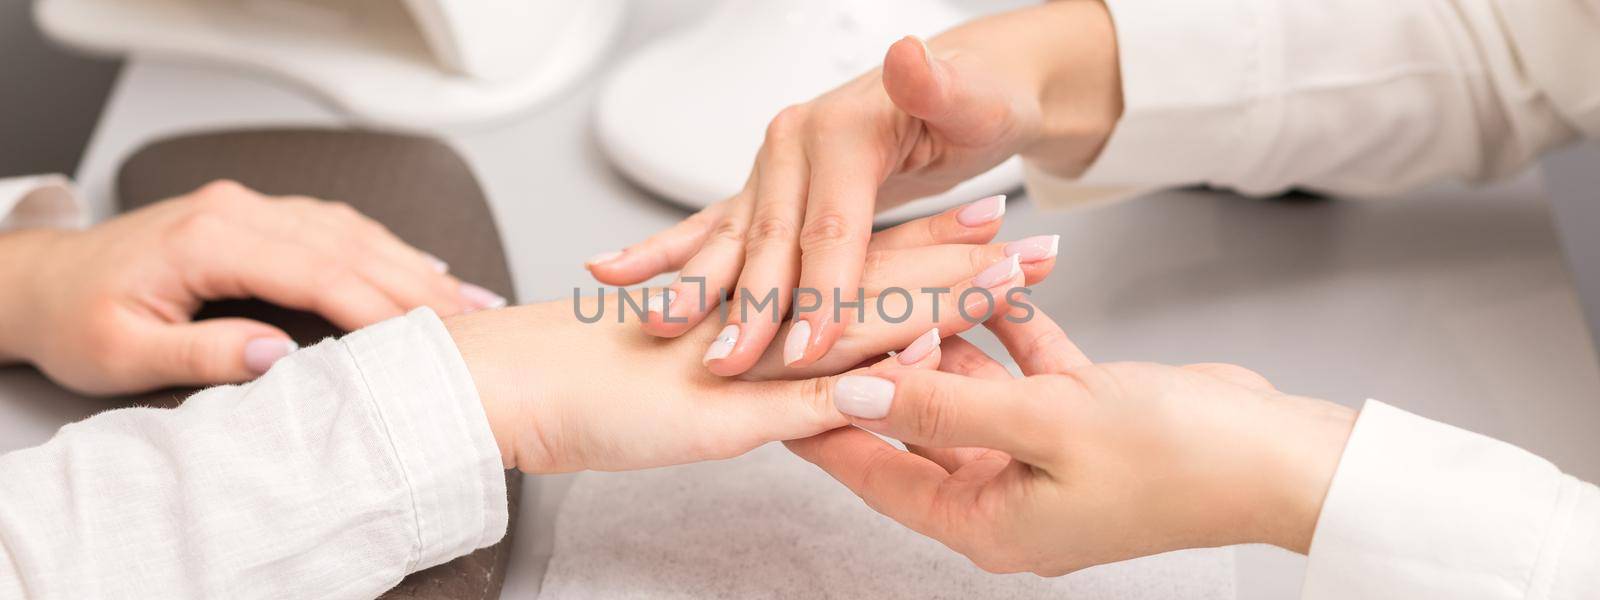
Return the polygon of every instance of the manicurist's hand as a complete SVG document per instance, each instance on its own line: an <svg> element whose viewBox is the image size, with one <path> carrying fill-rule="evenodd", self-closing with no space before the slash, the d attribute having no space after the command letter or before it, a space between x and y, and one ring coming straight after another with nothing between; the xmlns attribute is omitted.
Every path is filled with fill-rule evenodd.
<svg viewBox="0 0 1600 600"><path fill-rule="evenodd" d="M750 368L780 333L769 317L789 311L795 286L855 301L870 248L871 223L874 212L947 189L1021 152L1061 175L1078 173L1090 163L1121 111L1114 35L1105 7L1097 0L1066 0L978 20L936 37L926 45L912 37L890 46L882 67L811 101L788 108L773 119L744 188L738 194L637 245L590 259L589 268L603 282L625 286L664 272L679 269L679 280L664 299L683 322L649 321L644 329L655 336L680 336L710 314L723 297L719 290L741 290L758 299L778 289L777 301L761 310L730 310L725 324L738 326L734 352L710 366L714 373L733 376ZM796 366L810 365L828 354L848 327L823 310L801 313L798 326L783 332L784 363ZM969 228L975 237L1003 214L1003 198L989 198L950 213L948 227Z"/></svg>
<svg viewBox="0 0 1600 600"><path fill-rule="evenodd" d="M863 279L868 301L859 324L853 308L840 313L854 324L827 357L802 368L784 367L777 347L758 357L739 378L720 377L698 366L731 348L730 334L719 321L705 320L673 340L642 335L631 312L619 323L617 296L607 295L603 312L597 298L561 301L447 318L446 324L473 377L507 465L538 473L591 469L624 470L731 457L768 442L810 436L847 423L833 405L831 379L788 379L830 376L873 363L919 367L938 365L938 338L970 329L990 314L1011 309L1017 287L1043 279L1054 264L1053 257L1036 256L1024 261L1014 242L983 244L938 243L947 236L931 226L937 217L879 233ZM883 291L892 289L911 290L911 296ZM923 293L921 288L942 288L942 292ZM898 355L885 359L885 353L903 349Z"/></svg>
<svg viewBox="0 0 1600 600"><path fill-rule="evenodd" d="M135 392L167 386L233 383L252 379L295 348L288 335L271 325L244 319L190 320L204 300L256 297L287 307L316 312L342 328L355 329L425 305L444 315L504 304L489 291L453 279L438 260L402 242L383 227L341 204L302 198L270 198L225 180L119 217L85 231L27 230L0 236L0 358L31 362L59 384L90 395Z"/></svg>
<svg viewBox="0 0 1600 600"><path fill-rule="evenodd" d="M960 552L988 571L1058 575L1095 565L1178 549L1263 541L1303 553L1307 550L1327 489L1356 416L1349 408L1279 392L1261 376L1240 367L1213 364L1177 367L1140 363L1091 364L1048 318L1039 312L1026 324L995 321L991 326L1027 376L1019 379L973 346L953 337L944 345L941 371L880 370L834 380L833 402L854 425L787 444L797 454L824 469L883 514ZM901 451L867 431L903 440L911 451Z"/></svg>

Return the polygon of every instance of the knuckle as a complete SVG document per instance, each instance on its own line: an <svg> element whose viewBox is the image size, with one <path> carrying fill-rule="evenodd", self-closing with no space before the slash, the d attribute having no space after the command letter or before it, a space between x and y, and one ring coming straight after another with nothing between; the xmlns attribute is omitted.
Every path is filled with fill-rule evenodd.
<svg viewBox="0 0 1600 600"><path fill-rule="evenodd" d="M770 143L784 143L790 141L798 134L805 120L805 110L804 105L790 105L781 110L769 121L765 133L765 139Z"/></svg>
<svg viewBox="0 0 1600 600"><path fill-rule="evenodd" d="M174 222L169 233L170 238L181 243L206 241L224 239L229 226L228 221L216 210L201 210L188 213Z"/></svg>
<svg viewBox="0 0 1600 600"><path fill-rule="evenodd" d="M224 178L214 180L203 185L197 189L194 195L197 199L208 199L235 200L249 197L246 193L248 188L236 181Z"/></svg>
<svg viewBox="0 0 1600 600"><path fill-rule="evenodd" d="M803 250L810 251L823 250L856 245L865 246L869 232L867 229L852 227L848 219L843 215L833 211L829 211L808 220L802 228L800 243Z"/></svg>
<svg viewBox="0 0 1600 600"><path fill-rule="evenodd" d="M892 270L894 261L889 253L881 251L875 251L867 253L863 266L863 274L870 276L894 272Z"/></svg>
<svg viewBox="0 0 1600 600"><path fill-rule="evenodd" d="M777 215L759 216L752 224L747 235L747 247L754 249L766 247L770 245L787 246L792 246L796 235L796 227L790 220Z"/></svg>
<svg viewBox="0 0 1600 600"><path fill-rule="evenodd" d="M956 419L957 405L952 391L943 386L937 386L928 390L923 402L915 405L912 415L912 426L933 444L940 445L948 442L953 436L952 428Z"/></svg>
<svg viewBox="0 0 1600 600"><path fill-rule="evenodd" d="M744 244L746 231L744 225L732 219L723 219L712 231L712 239L734 244Z"/></svg>

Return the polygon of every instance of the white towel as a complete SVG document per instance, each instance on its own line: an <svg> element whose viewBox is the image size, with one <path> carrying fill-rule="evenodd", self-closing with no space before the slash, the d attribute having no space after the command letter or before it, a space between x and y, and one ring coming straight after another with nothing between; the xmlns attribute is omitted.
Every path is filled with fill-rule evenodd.
<svg viewBox="0 0 1600 600"><path fill-rule="evenodd" d="M540 596L547 599L635 597L670 598L852 597L871 598L925 598L1226 599L1235 598L1234 552L1230 549L1191 550L1171 553L1089 569L1051 580L1028 574L1000 576L981 571L963 557L882 517L820 470L789 453L781 444L770 444L738 459L628 473L586 473L577 479L558 512L554 548Z"/></svg>

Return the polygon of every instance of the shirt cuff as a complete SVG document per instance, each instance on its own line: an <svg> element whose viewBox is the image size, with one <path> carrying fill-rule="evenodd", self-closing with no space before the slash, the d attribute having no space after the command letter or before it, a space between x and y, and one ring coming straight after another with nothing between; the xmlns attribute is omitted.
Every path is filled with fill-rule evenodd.
<svg viewBox="0 0 1600 600"><path fill-rule="evenodd" d="M1571 536L1593 534L1576 528L1581 501L1593 488L1559 471L1551 463L1507 443L1426 419L1370 399L1360 414L1333 479L1310 547L1304 599L1423 598L1494 599L1545 597L1539 590L1549 590Z"/></svg>
<svg viewBox="0 0 1600 600"><path fill-rule="evenodd" d="M1269 24L1274 22L1274 3L1251 0L1219 0L1207 2L1153 2L1146 0L1107 0L1116 32L1125 110L1098 157L1077 181L1088 186L1174 186L1204 183L1237 188L1241 176L1256 169L1264 161L1267 142L1282 116L1282 105L1263 93L1277 85L1270 74L1281 71L1272 58L1279 55ZM1242 192L1265 194L1279 190L1245 188Z"/></svg>
<svg viewBox="0 0 1600 600"><path fill-rule="evenodd" d="M38 175L24 177L0 178L0 232L20 229L48 227L53 228L83 228L87 223L87 213L70 180L61 175Z"/></svg>
<svg viewBox="0 0 1600 600"><path fill-rule="evenodd" d="M430 309L418 308L402 318L394 319L354 332L344 339L369 389L411 491L416 516L420 552L409 572L436 565L498 541L506 531L509 516L502 460L469 371L442 322Z"/></svg>

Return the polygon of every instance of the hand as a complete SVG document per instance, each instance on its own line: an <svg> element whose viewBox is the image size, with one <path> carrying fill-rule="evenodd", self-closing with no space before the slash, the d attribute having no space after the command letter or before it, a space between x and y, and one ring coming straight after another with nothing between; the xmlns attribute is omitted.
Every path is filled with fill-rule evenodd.
<svg viewBox="0 0 1600 600"><path fill-rule="evenodd" d="M784 368L775 349L761 358L740 380L720 377L691 366L717 338L725 337L721 324L707 319L675 340L647 337L609 311L598 322L583 323L573 311L593 317L599 302L594 298L475 313L446 320L446 324L470 370L507 466L535 473L635 469L736 456L767 442L805 437L846 424L845 418L833 408L830 380L759 381L755 379L832 375L871 361L918 366L936 366L938 335L962 331L975 325L954 308L959 290L976 287L994 290L997 303L1006 300L1002 291L1045 276L1052 261L1020 266L1004 254L1004 245L941 245L877 250L864 279L871 288L951 287L936 309L928 296L916 295L909 307L897 300L886 305L884 312L898 323L869 308L865 321L851 328L828 357L802 369ZM879 242L889 248L902 232L884 232ZM969 307L967 315L984 316L987 307ZM908 348L895 358L884 359L885 351ZM613 310L618 302L612 297L605 302Z"/></svg>
<svg viewBox="0 0 1600 600"><path fill-rule="evenodd" d="M291 308L315 311L341 328L355 329L425 305L444 315L504 304L490 292L451 278L438 260L405 244L385 229L344 205L305 198L269 198L225 180L130 213L84 231L28 230L0 236L0 287L8 290L0 300L0 355L31 362L59 384L87 394L131 393L175 385L198 386L251 380L296 347L287 334L271 325L244 319L190 320L205 300L256 297Z"/></svg>
<svg viewBox="0 0 1600 600"><path fill-rule="evenodd" d="M1058 575L1095 565L1179 549L1263 541L1305 553L1334 471L1355 419L1352 410L1327 402L1282 394L1257 373L1235 366L1215 364L1174 367L1140 363L1091 365L1049 318L1039 313L1023 325L996 320L992 328L1028 376L1018 380L972 345L950 338L943 349L942 372L879 371L835 380L834 402L854 426L787 443L795 453L824 469L883 514L962 553L987 571ZM863 429L905 441L912 452L902 452Z"/></svg>
<svg viewBox="0 0 1600 600"><path fill-rule="evenodd" d="M773 119L743 191L630 249L593 258L588 266L600 281L620 285L633 284L665 271L681 269L670 306L685 322L647 321L645 331L664 338L681 335L705 317L734 285L757 298L779 289L778 301L765 310L729 311L726 324L738 326L735 351L709 364L711 372L730 376L749 370L778 333L769 315L786 313L794 300L788 291L797 286L830 295L837 288L843 301L856 300L874 212L947 189L1021 152L1053 172L1073 175L1088 166L1122 110L1114 35L1106 8L1097 0L1078 0L1051 3L969 23L933 39L927 47L910 37L890 47L882 67L809 102L788 108ZM824 310L805 312L785 336L785 362L801 367L826 356L846 328ZM990 198L951 213L947 226L980 235L1003 213L1003 198Z"/></svg>

